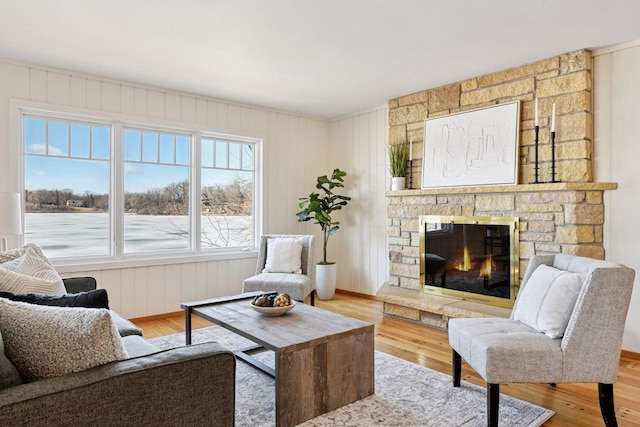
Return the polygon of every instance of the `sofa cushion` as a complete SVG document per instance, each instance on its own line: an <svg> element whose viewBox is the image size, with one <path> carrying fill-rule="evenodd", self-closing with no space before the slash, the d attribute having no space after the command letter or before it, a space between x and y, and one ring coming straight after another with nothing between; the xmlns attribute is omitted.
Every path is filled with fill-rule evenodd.
<svg viewBox="0 0 640 427"><path fill-rule="evenodd" d="M0 290L15 293L26 293L31 292L45 294L54 294L61 295L67 293L62 280L51 263L42 252L39 246L32 244L27 244L21 248L5 252L0 255Z"/></svg>
<svg viewBox="0 0 640 427"><path fill-rule="evenodd" d="M267 256L263 273L294 273L298 274L302 273L301 264L302 245L303 239L287 238L269 238L267 241Z"/></svg>
<svg viewBox="0 0 640 427"><path fill-rule="evenodd" d="M143 336L143 330L124 317L113 311L110 312L114 321L121 336L122 337L133 335Z"/></svg>
<svg viewBox="0 0 640 427"><path fill-rule="evenodd" d="M552 338L559 338L563 336L585 278L584 274L570 272L542 264L536 268L517 297L516 307L514 307L513 318L543 333Z"/></svg>
<svg viewBox="0 0 640 427"><path fill-rule="evenodd" d="M141 336L137 335L129 335L122 337L122 341L125 348L130 359L131 358L146 356L155 353L161 350Z"/></svg>
<svg viewBox="0 0 640 427"><path fill-rule="evenodd" d="M126 359L128 356L109 310L74 307L51 307L11 301L0 298L0 330L4 339L6 354L16 366L22 377L27 382L81 371L114 361Z"/></svg>
<svg viewBox="0 0 640 427"><path fill-rule="evenodd" d="M10 300L34 304L43 305L65 307L105 308L109 309L107 290L102 289L98 289L93 291L84 292L76 294L58 295L49 295L33 293L21 294L16 294L9 292L0 291L0 298L5 298Z"/></svg>
<svg viewBox="0 0 640 427"><path fill-rule="evenodd" d="M17 385L22 384L23 382L21 377L14 364L6 357L5 353L5 349L4 342L0 333L0 390Z"/></svg>

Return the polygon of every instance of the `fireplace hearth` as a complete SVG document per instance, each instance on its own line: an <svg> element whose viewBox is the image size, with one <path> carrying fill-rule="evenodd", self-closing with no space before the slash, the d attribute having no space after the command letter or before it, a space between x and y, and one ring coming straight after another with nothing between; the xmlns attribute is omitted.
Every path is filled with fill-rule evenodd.
<svg viewBox="0 0 640 427"><path fill-rule="evenodd" d="M513 306L519 283L519 224L519 219L515 217L463 216L438 216L427 215L419 217L420 229L420 279L422 291L428 294L445 296L508 308Z"/></svg>

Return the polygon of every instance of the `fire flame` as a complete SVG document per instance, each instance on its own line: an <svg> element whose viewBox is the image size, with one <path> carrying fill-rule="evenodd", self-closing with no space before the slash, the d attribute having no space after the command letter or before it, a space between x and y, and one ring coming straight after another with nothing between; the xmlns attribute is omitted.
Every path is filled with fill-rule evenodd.
<svg viewBox="0 0 640 427"><path fill-rule="evenodd" d="M465 246L463 254L463 258L455 267L456 270L467 272L471 269L471 263L468 250Z"/></svg>
<svg viewBox="0 0 640 427"><path fill-rule="evenodd" d="M495 268L492 259L491 255L489 255L484 261L481 266L479 271L479 275L478 278L487 278L487 279L491 278L493 269Z"/></svg>

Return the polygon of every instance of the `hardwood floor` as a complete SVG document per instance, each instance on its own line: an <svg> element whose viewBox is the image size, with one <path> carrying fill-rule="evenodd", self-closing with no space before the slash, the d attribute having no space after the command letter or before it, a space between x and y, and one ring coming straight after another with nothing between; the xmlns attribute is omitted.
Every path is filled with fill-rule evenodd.
<svg viewBox="0 0 640 427"><path fill-rule="evenodd" d="M401 320L383 316L382 302L356 295L341 293L337 293L333 301L316 300L316 306L332 311L370 322L375 325L375 341L376 349L426 367L446 373L451 375L451 350L446 332ZM502 384L501 392L552 410L557 413L543 425L553 427L566 426L600 426L604 425L600 414L596 384L559 384L555 389L545 384ZM624 352L621 358L618 381L614 387L616 412L619 426L623 427L640 425L640 359L637 355ZM147 338L168 335L184 331L184 317L181 313L166 317L134 321L142 328ZM463 380L485 387L484 381L467 365L463 363ZM209 322L194 316L192 320L194 328L210 326Z"/></svg>

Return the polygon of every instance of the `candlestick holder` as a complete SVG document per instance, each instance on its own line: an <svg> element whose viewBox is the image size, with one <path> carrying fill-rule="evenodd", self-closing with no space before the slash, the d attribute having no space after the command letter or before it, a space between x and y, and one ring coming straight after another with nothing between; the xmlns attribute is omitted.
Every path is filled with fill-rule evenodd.
<svg viewBox="0 0 640 427"><path fill-rule="evenodd" d="M555 162L555 131L551 131L551 156L552 154L551 163L551 180L547 182L549 183L554 183L561 182L560 180L556 180Z"/></svg>
<svg viewBox="0 0 640 427"><path fill-rule="evenodd" d="M412 166L413 160L411 159L407 162L409 162L409 189L412 189L412 182L413 170Z"/></svg>
<svg viewBox="0 0 640 427"><path fill-rule="evenodd" d="M534 132L535 130L535 153L534 174L534 178L535 178L533 182L530 182L530 184L538 184L540 183L539 178L539 125L535 125Z"/></svg>

